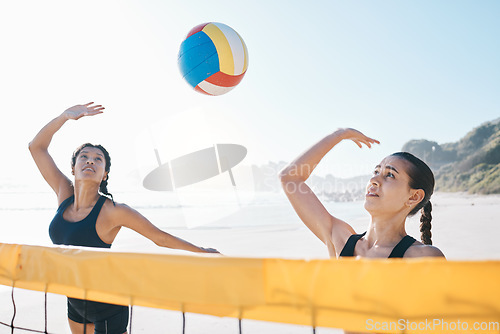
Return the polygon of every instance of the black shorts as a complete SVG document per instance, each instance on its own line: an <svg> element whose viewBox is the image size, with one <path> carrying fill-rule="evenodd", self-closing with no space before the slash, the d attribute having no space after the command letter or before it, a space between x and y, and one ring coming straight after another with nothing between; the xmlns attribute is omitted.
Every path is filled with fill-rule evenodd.
<svg viewBox="0 0 500 334"><path fill-rule="evenodd" d="M68 297L67 307L68 305L68 318L73 321L79 323L93 323L95 326L95 334L124 334L127 330L129 315L129 310L128 306L117 305L71 298Z"/></svg>

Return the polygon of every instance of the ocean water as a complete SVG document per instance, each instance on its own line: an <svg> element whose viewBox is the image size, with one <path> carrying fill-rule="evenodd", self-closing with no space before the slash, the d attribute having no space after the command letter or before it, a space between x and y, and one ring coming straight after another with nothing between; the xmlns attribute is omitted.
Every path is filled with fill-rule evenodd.
<svg viewBox="0 0 500 334"><path fill-rule="evenodd" d="M178 191L174 193L155 192L139 189L112 192L116 201L127 204L139 212L162 230L200 246L216 248L224 254L230 256L303 258L327 258L328 254L323 244L305 227L282 192L220 191ZM483 196L458 193L454 194L438 194L433 195L432 243L440 248L448 259L471 260L500 258L500 244L495 240L499 231L498 216L500 208L500 195ZM0 187L0 243L10 243L52 246L47 229L57 209L56 196L49 190L34 191L29 187ZM345 202L335 202L322 199L322 203L330 213L347 222L359 233L365 231L369 221L369 216L363 207L363 201ZM164 253L176 253L180 252L161 248L134 231L125 228L120 231L112 247L113 251ZM406 221L406 232L418 240L420 236L419 225L419 213Z"/></svg>

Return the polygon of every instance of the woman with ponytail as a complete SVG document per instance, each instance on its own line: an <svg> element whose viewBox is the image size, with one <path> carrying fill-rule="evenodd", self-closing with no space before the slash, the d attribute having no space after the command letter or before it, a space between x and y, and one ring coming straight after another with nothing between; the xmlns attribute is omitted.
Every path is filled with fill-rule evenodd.
<svg viewBox="0 0 500 334"><path fill-rule="evenodd" d="M109 248L122 227L127 227L150 239L159 246L195 252L218 253L215 249L199 247L160 230L142 215L125 204L115 203L107 188L111 163L109 153L100 145L85 144L76 149L71 160L71 165L74 183L61 172L48 152L48 148L55 133L69 120L77 120L83 117L96 115L103 112L104 106L88 104L78 105L69 108L42 128L29 145L30 152L40 172L57 196L58 210L49 227L49 234L54 244L105 248ZM122 334L127 332L129 311L127 306L100 303L72 298L68 298L68 315L70 328L73 333L99 333Z"/></svg>
<svg viewBox="0 0 500 334"><path fill-rule="evenodd" d="M434 176L429 167L422 161L410 153L404 152L395 153L383 159L375 168L367 186L364 206L371 217L366 233L357 234L349 224L329 213L305 182L324 156L335 146L345 139L355 142L360 148L364 145L370 148L374 144L380 144L377 140L368 137L355 129L339 129L324 138L302 154L280 172L280 179L284 190L294 209L305 224L327 247L331 257L355 256L372 258L433 257L445 257L438 248L432 246L431 235L432 206L430 200L434 187ZM421 243L405 233L406 218L421 211Z"/></svg>

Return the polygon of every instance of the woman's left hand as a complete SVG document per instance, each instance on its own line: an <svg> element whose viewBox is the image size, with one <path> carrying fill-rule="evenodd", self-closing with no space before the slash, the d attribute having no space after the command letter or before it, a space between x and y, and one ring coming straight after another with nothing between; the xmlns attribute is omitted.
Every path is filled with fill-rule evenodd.
<svg viewBox="0 0 500 334"><path fill-rule="evenodd" d="M360 148L362 148L362 144L365 144L369 149L374 144L381 144L378 140L368 137L356 129L348 128L337 129L336 134L340 135L342 139L348 140L352 140Z"/></svg>
<svg viewBox="0 0 500 334"><path fill-rule="evenodd" d="M105 108L101 105L91 105L95 102L91 102L86 104L80 105L76 105L65 110L63 114L67 119L77 120L85 116L92 116L103 113L103 111Z"/></svg>

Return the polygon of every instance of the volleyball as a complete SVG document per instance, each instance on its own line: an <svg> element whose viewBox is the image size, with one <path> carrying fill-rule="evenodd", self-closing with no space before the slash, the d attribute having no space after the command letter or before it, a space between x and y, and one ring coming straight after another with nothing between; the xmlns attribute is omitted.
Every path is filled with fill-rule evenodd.
<svg viewBox="0 0 500 334"><path fill-rule="evenodd" d="M230 27L221 23L211 22L198 25L191 30L181 44L178 59L178 64L183 77L195 90L201 93L209 95L221 95L227 93L239 84L246 72L248 65L248 52L245 43L239 34Z"/></svg>

